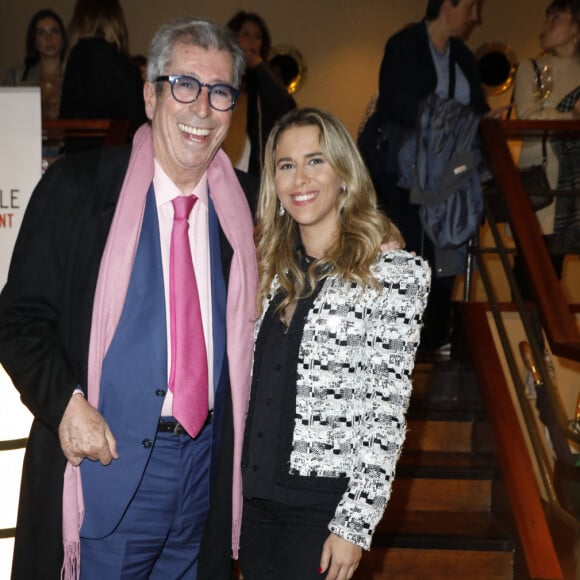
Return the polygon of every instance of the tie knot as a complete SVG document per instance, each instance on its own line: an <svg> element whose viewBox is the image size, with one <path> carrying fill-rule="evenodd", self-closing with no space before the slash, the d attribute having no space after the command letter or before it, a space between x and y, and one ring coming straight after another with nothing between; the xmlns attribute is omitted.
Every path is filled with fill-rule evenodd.
<svg viewBox="0 0 580 580"><path fill-rule="evenodd" d="M174 209L174 220L182 219L187 220L192 209L198 198L194 194L189 196L180 196L173 199L172 201Z"/></svg>

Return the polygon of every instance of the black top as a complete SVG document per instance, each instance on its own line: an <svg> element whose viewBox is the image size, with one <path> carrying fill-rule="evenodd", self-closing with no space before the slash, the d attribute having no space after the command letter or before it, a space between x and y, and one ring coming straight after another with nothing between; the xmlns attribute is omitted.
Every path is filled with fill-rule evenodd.
<svg viewBox="0 0 580 580"><path fill-rule="evenodd" d="M381 65L379 80L379 96L377 107L384 118L389 118L405 128L415 129L420 103L437 89L437 74L431 51L427 28L425 20L406 27L389 38ZM470 106L477 114L483 114L489 110L482 88L476 60L469 48L458 38L450 37L450 61L457 64L467 79L470 89Z"/></svg>
<svg viewBox="0 0 580 580"><path fill-rule="evenodd" d="M80 39L71 52L66 65L61 94L60 114L61 118L100 118L127 119L129 123L129 133L133 134L138 127L146 121L143 92L143 82L138 69L133 65L128 56L118 51L115 46L98 37Z"/></svg>
<svg viewBox="0 0 580 580"><path fill-rule="evenodd" d="M436 68L432 56L426 21L422 21L403 28L388 39L380 69L376 120L387 137L384 154L387 159L380 158L380 165L388 174L397 174L399 150L406 135L416 128L420 103L436 91L438 81ZM483 114L489 110L481 85L477 63L471 51L460 39L452 37L449 40L450 54L450 64L457 63L470 87L470 106L477 114ZM372 149L371 156L366 152L365 158L372 168Z"/></svg>
<svg viewBox="0 0 580 580"><path fill-rule="evenodd" d="M322 502L339 501L349 481L345 478L306 477L289 474L288 461L291 450L296 404L296 363L308 313L323 285L323 280L311 295L299 300L288 328L282 322L276 310L284 295L279 293L271 302L262 322L256 343L251 394L244 441L244 448L242 461L244 497L268 499L293 505L309 505Z"/></svg>
<svg viewBox="0 0 580 580"><path fill-rule="evenodd" d="M251 146L248 172L259 177L261 173L261 168L265 146L270 132L276 122L282 115L296 107L296 102L274 75L265 62L247 72L244 79L248 93L247 118L247 131Z"/></svg>

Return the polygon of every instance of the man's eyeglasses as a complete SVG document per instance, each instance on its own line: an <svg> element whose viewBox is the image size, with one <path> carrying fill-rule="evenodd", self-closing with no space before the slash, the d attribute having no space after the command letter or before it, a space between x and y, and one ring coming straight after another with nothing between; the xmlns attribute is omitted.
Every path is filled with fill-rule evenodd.
<svg viewBox="0 0 580 580"><path fill-rule="evenodd" d="M203 87L207 87L209 104L214 109L222 112L231 110L235 105L236 101L240 94L238 90L227 84L211 84L203 83L193 77L186 75L165 75L156 78L156 82L161 82L166 81L170 83L171 91L173 98L177 101L184 104L188 104L197 101Z"/></svg>

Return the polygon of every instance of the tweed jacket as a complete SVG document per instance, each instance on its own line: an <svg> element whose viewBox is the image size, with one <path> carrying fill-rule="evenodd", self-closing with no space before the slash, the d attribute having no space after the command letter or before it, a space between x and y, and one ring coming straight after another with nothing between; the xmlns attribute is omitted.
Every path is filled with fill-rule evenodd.
<svg viewBox="0 0 580 580"><path fill-rule="evenodd" d="M296 406L291 453L288 459L289 473L306 478L348 478L348 484L329 525L329 531L366 549L370 548L373 531L381 518L389 498L396 465L406 433L405 413L408 407L411 390L410 378L420 335L422 317L430 285L430 269L425 261L402 250L379 254L371 270L379 284L378 288L364 288L334 276L325 281L306 319L296 367ZM256 326L256 338L269 303L280 287L275 279L270 294L263 305L262 315Z"/></svg>

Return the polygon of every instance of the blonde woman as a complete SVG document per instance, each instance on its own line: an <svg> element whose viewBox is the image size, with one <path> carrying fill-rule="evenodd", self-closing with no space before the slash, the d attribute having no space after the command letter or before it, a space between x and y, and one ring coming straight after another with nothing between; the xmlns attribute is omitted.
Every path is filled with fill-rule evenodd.
<svg viewBox="0 0 580 580"><path fill-rule="evenodd" d="M143 83L138 69L132 62L128 53L128 34L124 14L118 0L77 0L69 28L69 49L62 89L60 115L64 118L107 118L128 119L130 131L134 132L146 120L143 96Z"/></svg>
<svg viewBox="0 0 580 580"><path fill-rule="evenodd" d="M240 561L244 576L253 580L326 578L336 580L352 578L364 549L370 549L372 534L385 509L405 433L405 415L411 390L410 379L430 283L430 268L424 260L403 250L378 251L383 240L396 239L402 244L400 233L387 217L377 210L376 193L358 150L344 125L329 113L316 109L301 109L287 113L274 128L267 143L257 217L256 236L260 278L252 386L242 462L244 501Z"/></svg>

